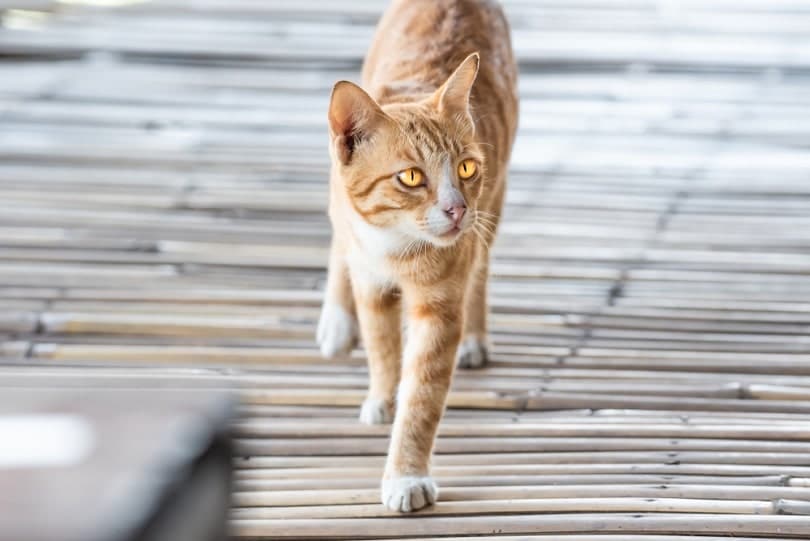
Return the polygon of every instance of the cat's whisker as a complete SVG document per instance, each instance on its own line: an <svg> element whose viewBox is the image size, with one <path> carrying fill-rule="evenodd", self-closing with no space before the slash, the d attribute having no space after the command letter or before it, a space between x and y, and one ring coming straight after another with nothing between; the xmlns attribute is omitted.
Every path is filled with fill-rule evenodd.
<svg viewBox="0 0 810 541"><path fill-rule="evenodd" d="M475 222L485 225L491 229L494 230L497 228L498 224L496 221L485 217L477 216L476 217Z"/></svg>
<svg viewBox="0 0 810 541"><path fill-rule="evenodd" d="M479 223L477 227L478 229L489 236L494 236L495 229L493 227L484 225Z"/></svg>
<svg viewBox="0 0 810 541"><path fill-rule="evenodd" d="M490 232L495 230L498 224L494 221L489 219L478 216L476 216L474 223L478 224L487 228Z"/></svg>
<svg viewBox="0 0 810 541"><path fill-rule="evenodd" d="M420 242L419 239L415 239L407 244L407 245L399 255L398 259L402 260L406 258L411 252L414 247L418 248L417 244Z"/></svg>
<svg viewBox="0 0 810 541"><path fill-rule="evenodd" d="M475 228L476 230L482 234L487 238L491 238L494 236L492 231L480 226Z"/></svg>
<svg viewBox="0 0 810 541"><path fill-rule="evenodd" d="M476 228L474 227L470 230L472 230L481 242L482 246L487 247L488 244L486 239L483 234Z"/></svg>
<svg viewBox="0 0 810 541"><path fill-rule="evenodd" d="M479 223L474 226L474 228L477 232L486 239L487 239L484 243L487 248L489 245L489 241L494 238L495 235L493 230L487 228L482 224Z"/></svg>
<svg viewBox="0 0 810 541"><path fill-rule="evenodd" d="M463 146L462 149L463 152L467 152L468 150L473 149L478 146L484 146L489 147L494 149L496 147L492 144L480 141L477 142L472 144L468 144Z"/></svg>
<svg viewBox="0 0 810 541"><path fill-rule="evenodd" d="M476 221L485 224L493 226L497 226L497 222L495 220L488 218L480 216L476 216L475 222Z"/></svg>
<svg viewBox="0 0 810 541"><path fill-rule="evenodd" d="M498 221L496 219L484 216L478 215L475 217L477 221L480 221L486 223L490 223L494 225L497 225Z"/></svg>

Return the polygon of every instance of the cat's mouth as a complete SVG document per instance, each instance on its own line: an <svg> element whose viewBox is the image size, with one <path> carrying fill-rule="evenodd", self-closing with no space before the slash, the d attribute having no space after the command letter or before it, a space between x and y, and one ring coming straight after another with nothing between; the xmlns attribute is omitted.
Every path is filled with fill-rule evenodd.
<svg viewBox="0 0 810 541"><path fill-rule="evenodd" d="M462 234L462 228L458 225L452 225L447 229L437 236L444 241L450 241L454 240Z"/></svg>

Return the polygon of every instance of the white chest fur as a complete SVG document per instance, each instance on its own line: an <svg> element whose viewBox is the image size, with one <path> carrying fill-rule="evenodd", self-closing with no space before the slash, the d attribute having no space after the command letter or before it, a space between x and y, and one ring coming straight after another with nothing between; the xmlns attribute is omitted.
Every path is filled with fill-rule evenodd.
<svg viewBox="0 0 810 541"><path fill-rule="evenodd" d="M396 285L396 278L386 261L388 257L402 252L408 245L410 241L405 235L393 230L380 228L369 224L354 213L349 221L355 236L346 255L348 265L354 278L370 285L389 287Z"/></svg>

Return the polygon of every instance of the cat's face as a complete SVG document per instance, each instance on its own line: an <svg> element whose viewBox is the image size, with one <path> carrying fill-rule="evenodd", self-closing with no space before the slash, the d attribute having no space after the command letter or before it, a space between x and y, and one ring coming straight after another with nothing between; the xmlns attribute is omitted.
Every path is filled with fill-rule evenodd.
<svg viewBox="0 0 810 541"><path fill-rule="evenodd" d="M389 105L381 108L361 89L350 83L338 83L333 93L330 115L333 158L351 205L358 228L374 231L394 251L423 242L442 247L452 245L475 226L478 200L481 194L485 170L483 155L474 137L475 128L468 108L469 94L477 68L477 56L470 56L434 95L420 102Z"/></svg>
<svg viewBox="0 0 810 541"><path fill-rule="evenodd" d="M473 127L467 118L448 118L428 103L386 107L387 120L373 136L356 146L351 161L342 168L341 175L354 211L363 221L375 227L387 230L407 239L418 239L439 246L451 245L472 227L483 182L484 167L483 158L473 137Z"/></svg>

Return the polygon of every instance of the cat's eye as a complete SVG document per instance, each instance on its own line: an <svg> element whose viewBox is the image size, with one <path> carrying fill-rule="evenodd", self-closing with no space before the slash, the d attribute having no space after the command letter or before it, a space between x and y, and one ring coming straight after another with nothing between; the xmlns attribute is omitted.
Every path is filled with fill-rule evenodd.
<svg viewBox="0 0 810 541"><path fill-rule="evenodd" d="M470 179L476 174L477 168L477 164L475 160L471 159L464 159L458 166L457 172L459 177L464 180Z"/></svg>
<svg viewBox="0 0 810 541"><path fill-rule="evenodd" d="M410 187L418 187L422 185L424 177L422 172L416 168L409 168L397 173L396 178L404 185Z"/></svg>

